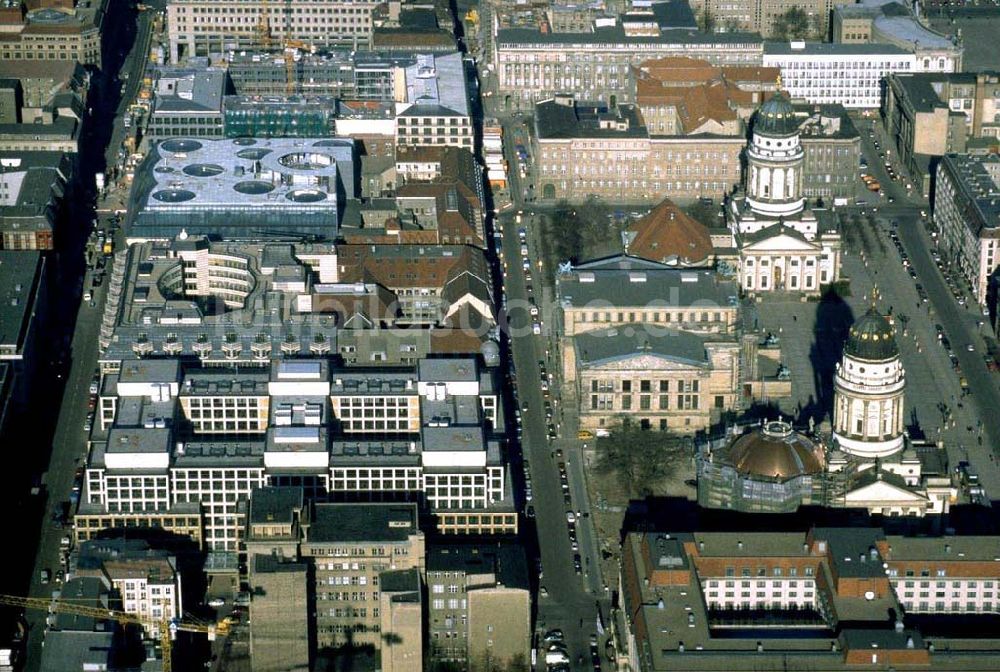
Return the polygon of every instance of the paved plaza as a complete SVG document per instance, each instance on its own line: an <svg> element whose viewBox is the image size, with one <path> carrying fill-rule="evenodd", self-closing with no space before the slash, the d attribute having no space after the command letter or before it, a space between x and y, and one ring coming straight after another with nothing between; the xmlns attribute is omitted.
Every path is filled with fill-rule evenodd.
<svg viewBox="0 0 1000 672"><path fill-rule="evenodd" d="M843 275L851 283L848 297L803 302L795 298L768 297L755 306L759 327L779 337L784 363L790 368L793 398L781 402L779 408L804 426L811 417L818 424L832 419L832 384L835 367L840 358L850 325L868 309L873 285L877 284L879 299L876 307L884 314L891 310L896 322L896 335L907 377L906 400L906 423L911 436L944 440L949 446L952 461L966 459L965 449L979 442L979 423L972 405L962 398L958 373L953 370L946 351L938 342L932 305L921 302L914 285L922 280L910 278L894 247L887 245L883 251L879 245L869 254L848 254L844 256ZM880 227L879 235L886 238L886 230Z"/></svg>

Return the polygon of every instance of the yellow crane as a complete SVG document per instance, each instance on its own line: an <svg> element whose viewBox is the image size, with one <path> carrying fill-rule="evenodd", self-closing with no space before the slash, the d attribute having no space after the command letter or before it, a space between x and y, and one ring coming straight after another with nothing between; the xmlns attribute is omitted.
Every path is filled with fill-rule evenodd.
<svg viewBox="0 0 1000 672"><path fill-rule="evenodd" d="M297 93L295 66L296 56L297 51L312 53L316 53L316 47L301 40L291 39L284 39L284 50L286 74L286 92L288 96Z"/></svg>
<svg viewBox="0 0 1000 672"><path fill-rule="evenodd" d="M261 12L256 29L257 37L258 42L266 49L270 49L272 40L269 11L268 0L261 0Z"/></svg>
<svg viewBox="0 0 1000 672"><path fill-rule="evenodd" d="M113 620L122 625L137 625L147 628L158 628L162 652L163 672L171 672L171 633L177 631L206 634L211 642L219 635L228 635L229 622L207 623L184 621L156 620L131 613L69 602L62 599L33 598L0 594L0 605L83 616L104 620Z"/></svg>

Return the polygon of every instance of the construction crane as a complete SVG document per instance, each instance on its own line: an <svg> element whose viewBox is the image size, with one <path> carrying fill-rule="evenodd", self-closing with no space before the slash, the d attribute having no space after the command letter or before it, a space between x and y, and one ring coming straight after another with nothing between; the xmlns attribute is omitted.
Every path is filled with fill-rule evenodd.
<svg viewBox="0 0 1000 672"><path fill-rule="evenodd" d="M126 612L73 603L60 599L32 598L0 594L0 605L5 605L47 612L70 614L104 620L113 620L122 625L137 625L147 628L158 628L162 653L162 666L164 672L172 672L171 640L175 632L185 632L207 634L209 641L214 641L217 635L228 635L229 624L226 620L218 623L206 623L163 619L157 620Z"/></svg>
<svg viewBox="0 0 1000 672"><path fill-rule="evenodd" d="M256 27L257 41L266 49L270 49L272 43L272 39L269 12L268 0L261 0L261 13Z"/></svg>
<svg viewBox="0 0 1000 672"><path fill-rule="evenodd" d="M297 93L297 81L295 64L297 60L298 52L316 53L316 47L300 40L290 39L285 39L283 44L284 46L284 57L286 73L286 92L288 96Z"/></svg>

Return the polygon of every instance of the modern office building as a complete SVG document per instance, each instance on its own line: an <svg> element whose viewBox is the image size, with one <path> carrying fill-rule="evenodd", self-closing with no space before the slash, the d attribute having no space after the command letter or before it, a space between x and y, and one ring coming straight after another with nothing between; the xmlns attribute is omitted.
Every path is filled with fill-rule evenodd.
<svg viewBox="0 0 1000 672"><path fill-rule="evenodd" d="M130 215L124 226L128 242L171 239L184 232L188 235L209 235L230 240L294 239L335 240L346 200L356 196L358 164L353 140L341 138L277 138L267 139L241 138L221 140L171 138L156 145L138 171L131 193Z"/></svg>
<svg viewBox="0 0 1000 672"><path fill-rule="evenodd" d="M885 77L891 74L915 72L917 58L910 52L891 44L853 44L794 41L789 43L766 43L764 47L763 65L780 69L783 89L794 99L814 104L840 104L846 108L874 110L881 106Z"/></svg>
<svg viewBox="0 0 1000 672"><path fill-rule="evenodd" d="M992 670L1000 643L991 629L946 630L910 616L930 612L940 617L937 625L981 619L998 611L995 588L1000 572L993 559L1000 547L996 536L903 537L887 535L877 528L813 528L805 532L632 532L625 537L620 583L623 606L620 637L632 670L755 670L787 666L790 660L812 669L910 668ZM766 638L759 631L762 621L771 624Z"/></svg>
<svg viewBox="0 0 1000 672"><path fill-rule="evenodd" d="M888 78L882 114L892 148L913 177L925 197L930 195L931 177L941 156L948 153L965 153L969 144L979 138L1000 138L1000 73L996 72L973 73L897 75Z"/></svg>
<svg viewBox="0 0 1000 672"><path fill-rule="evenodd" d="M342 501L408 499L418 502L441 533L500 534L516 532L517 517L499 439L492 428L502 426L498 393L489 371L480 368L475 359L424 359L415 367L388 370L334 368L326 358L285 360L261 357L248 369L183 364L177 359L136 359L125 362L102 380L98 423L93 432L84 490L75 524L79 538L89 539L108 516L119 515L132 525L175 527L173 513L188 515L192 504L201 509L203 543L212 550L236 550L245 529L244 502L253 489L270 485L303 486L309 499L320 496ZM172 517L169 526L161 522L164 514Z"/></svg>
<svg viewBox="0 0 1000 672"><path fill-rule="evenodd" d="M304 94L352 98L361 94L355 92L355 57L349 49L331 49L316 53L299 50L295 54L288 52L278 54L253 49L246 51L233 51L223 55L236 96L281 96ZM391 96L392 88L383 91Z"/></svg>
<svg viewBox="0 0 1000 672"><path fill-rule="evenodd" d="M915 16L909 5L897 1L881 2L877 0L867 0L859 3L837 3L833 10L832 38L834 43L853 44L880 44L897 46L913 54L916 60L914 71L948 73L962 71L963 49L961 42L936 32L927 26L924 17Z"/></svg>
<svg viewBox="0 0 1000 672"><path fill-rule="evenodd" d="M651 136L638 107L627 103L611 107L601 103L579 102L567 95L537 103L535 110L535 132L532 137L538 184L535 190L540 199L547 201L562 199L580 203L593 194L614 203L655 203L664 198L687 199L702 197L715 198L729 190L740 181L740 156L745 142L743 136L706 133L693 135Z"/></svg>
<svg viewBox="0 0 1000 672"><path fill-rule="evenodd" d="M428 653L432 660L463 665L470 669L509 669L529 662L531 643L531 597L525 556L522 548L512 544L431 545L427 550L426 571Z"/></svg>
<svg viewBox="0 0 1000 672"><path fill-rule="evenodd" d="M372 13L377 3L369 0L317 0L301 7L264 0L172 0L167 3L166 18L169 32L170 62L179 63L190 57L268 47L282 47L289 41L315 47L346 47L354 50L370 48L373 25Z"/></svg>
<svg viewBox="0 0 1000 672"><path fill-rule="evenodd" d="M223 97L227 90L227 75L225 70L218 68L184 68L163 66L154 73L152 106L149 111L146 133L150 140L157 141L175 137L218 139L223 136Z"/></svg>
<svg viewBox="0 0 1000 672"><path fill-rule="evenodd" d="M337 100L334 96L318 95L301 96L297 95L237 95L225 97L222 104L222 118L223 134L228 138L250 137L255 138L317 138L334 137L336 133Z"/></svg>
<svg viewBox="0 0 1000 672"><path fill-rule="evenodd" d="M938 164L935 191L933 219L941 235L939 247L948 266L960 273L973 288L973 295L982 306L989 306L997 267L1000 263L1000 157L994 154L978 156L946 154Z"/></svg>
<svg viewBox="0 0 1000 672"><path fill-rule="evenodd" d="M758 35L745 33L707 34L692 30L672 30L655 23L632 27L617 22L613 25L579 33L544 33L537 29L521 28L499 29L494 42L494 60L499 86L498 95L505 96L515 108L531 109L536 102L562 95L574 95L583 100L604 100L612 104L629 101L629 72L632 67L651 59L682 56L705 60L715 65L761 65L764 47Z"/></svg>

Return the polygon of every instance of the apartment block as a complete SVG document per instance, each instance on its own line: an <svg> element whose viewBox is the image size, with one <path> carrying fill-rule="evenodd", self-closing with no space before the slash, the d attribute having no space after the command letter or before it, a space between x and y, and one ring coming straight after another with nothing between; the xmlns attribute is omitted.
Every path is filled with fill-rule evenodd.
<svg viewBox="0 0 1000 672"><path fill-rule="evenodd" d="M0 254L0 361L7 365L6 381L10 395L8 399L18 411L27 409L33 393L37 389L34 383L36 374L44 364L41 353L45 351L45 336L47 324L50 296L47 260L40 252L32 250L12 251L2 250Z"/></svg>
<svg viewBox="0 0 1000 672"><path fill-rule="evenodd" d="M179 63L192 56L208 56L212 54L259 48L263 46L281 46L290 41L317 47L347 47L355 50L370 48L373 27L372 14L377 3L366 0L318 0L301 6L256 0L171 0L166 7L171 63Z"/></svg>
<svg viewBox="0 0 1000 672"><path fill-rule="evenodd" d="M753 670L784 665L791 659L814 669L903 668L915 666L945 669L992 670L1000 642L989 628L979 629L969 620L961 637L952 637L945 628L924 632L925 621L910 619L909 614L932 613L947 617L953 614L982 616L996 613L997 537L939 537L909 538L885 535L880 529L815 527L805 532L645 532L625 536L620 582L623 605L621 636L632 670L722 669ZM757 629L765 621L772 625L770 637L761 638Z"/></svg>
<svg viewBox="0 0 1000 672"><path fill-rule="evenodd" d="M888 78L884 103L881 111L892 147L926 196L930 194L931 176L940 157L948 153L965 153L969 144L980 138L1000 138L1000 109L997 102L1000 98L1000 72L958 73L896 75Z"/></svg>
<svg viewBox="0 0 1000 672"><path fill-rule="evenodd" d="M935 191L933 219L941 234L939 246L945 263L962 275L973 288L973 295L982 306L987 306L991 297L997 267L1000 263L1000 156L993 154L978 156L946 154L938 164Z"/></svg>
<svg viewBox="0 0 1000 672"><path fill-rule="evenodd" d="M317 643L319 647L334 647L352 643L380 647L386 633L382 633L381 594L386 588L382 579L387 572L423 569L425 560L424 538L418 527L416 507L380 504L316 504L301 544L301 556L312 561L315 574L317 612L316 617ZM420 606L420 578L418 573L414 585L388 586L391 592L415 593ZM411 640L405 646L421 651L421 639ZM415 615L417 632L421 632L419 609Z"/></svg>
<svg viewBox="0 0 1000 672"><path fill-rule="evenodd" d="M79 547L73 572L74 577L92 576L106 578L117 593L121 601L123 611L135 615L151 624L146 633L150 638L159 637L159 623L182 617L184 613L182 595L182 578L177 566L176 558L167 551L152 549L144 540L121 538L87 541Z"/></svg>
<svg viewBox="0 0 1000 672"><path fill-rule="evenodd" d="M474 544L470 545L434 545L428 549L426 566L428 643L430 659L464 665L473 670L489 669L493 666L515 666L529 661L531 609L531 600L524 549L510 544Z"/></svg>
<svg viewBox="0 0 1000 672"><path fill-rule="evenodd" d="M861 156L861 136L843 105L797 106L796 113L802 115L802 122L799 128L799 139L803 152L802 189L804 197L821 199L825 205L854 200Z"/></svg>
<svg viewBox="0 0 1000 672"><path fill-rule="evenodd" d="M474 147L474 131L470 108L469 95L470 87L466 78L466 64L460 51L447 54L424 54L415 56L415 61L406 66L401 84L405 89L405 96L397 97L396 126L396 146L450 146L463 147L471 151Z"/></svg>

